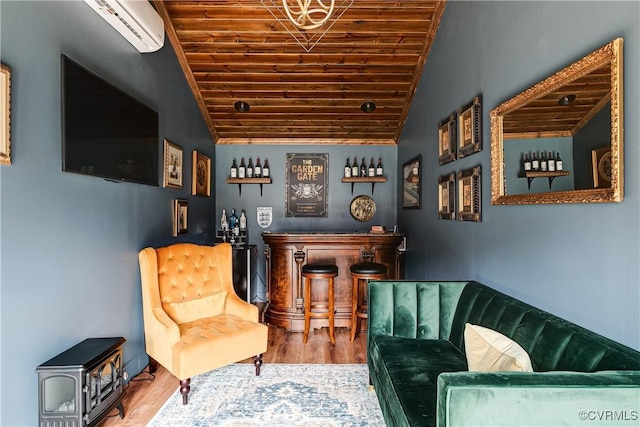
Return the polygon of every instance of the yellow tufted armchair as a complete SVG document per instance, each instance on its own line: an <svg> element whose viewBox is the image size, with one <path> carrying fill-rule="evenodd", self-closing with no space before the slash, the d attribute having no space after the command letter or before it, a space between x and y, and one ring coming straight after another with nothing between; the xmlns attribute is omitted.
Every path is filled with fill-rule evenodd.
<svg viewBox="0 0 640 427"><path fill-rule="evenodd" d="M268 327L258 322L258 308L237 297L232 284L232 254L231 245L227 243L214 246L203 246L185 243L180 243L157 249L146 248L139 252L146 351L151 358L150 369L154 372L157 361L180 380L180 390L183 397L183 404L187 404L191 377L254 356L256 375L260 374L262 355L267 350Z"/></svg>

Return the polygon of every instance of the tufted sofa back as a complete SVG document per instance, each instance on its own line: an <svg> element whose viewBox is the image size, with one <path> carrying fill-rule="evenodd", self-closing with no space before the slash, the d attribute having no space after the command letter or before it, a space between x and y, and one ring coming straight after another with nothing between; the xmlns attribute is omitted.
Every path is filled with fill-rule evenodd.
<svg viewBox="0 0 640 427"><path fill-rule="evenodd" d="M451 327L450 341L464 352L464 327L467 322L493 329L511 338L522 346L529 354L536 371L568 371L591 372L606 370L640 370L640 353L586 329L499 292L477 282L469 282L465 287L459 299Z"/></svg>

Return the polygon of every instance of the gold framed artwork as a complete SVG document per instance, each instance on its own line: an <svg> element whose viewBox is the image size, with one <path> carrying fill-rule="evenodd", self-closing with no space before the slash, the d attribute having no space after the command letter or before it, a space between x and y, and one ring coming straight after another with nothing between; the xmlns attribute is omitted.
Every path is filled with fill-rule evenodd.
<svg viewBox="0 0 640 427"><path fill-rule="evenodd" d="M439 177L438 182L438 218L451 220L455 218L454 205L455 207L455 173L453 173Z"/></svg>
<svg viewBox="0 0 640 427"><path fill-rule="evenodd" d="M477 166L472 168L458 172L457 176L458 182L458 220L465 221L470 221L481 222L481 195L480 190L481 170L481 166Z"/></svg>
<svg viewBox="0 0 640 427"><path fill-rule="evenodd" d="M441 165L454 161L456 158L456 135L457 131L456 120L456 115L454 112L446 119L439 123L438 128L439 163Z"/></svg>
<svg viewBox="0 0 640 427"><path fill-rule="evenodd" d="M462 158L482 150L481 113L481 96L476 96L469 104L458 110L458 158Z"/></svg>
<svg viewBox="0 0 640 427"><path fill-rule="evenodd" d="M601 148L592 150L592 168L594 188L611 188L611 170L612 166L611 157L611 146L607 146Z"/></svg>
<svg viewBox="0 0 640 427"><path fill-rule="evenodd" d="M3 108L3 109L0 119L0 164L11 164L10 128L11 108L11 68L2 63L0 66L0 102Z"/></svg>
<svg viewBox="0 0 640 427"><path fill-rule="evenodd" d="M193 149L192 160L193 158L192 167L192 195L197 196L209 197L211 190L211 159L207 156Z"/></svg>
<svg viewBox="0 0 640 427"><path fill-rule="evenodd" d="M164 138L163 186L166 187L180 189L182 188L183 176L183 149L178 145L173 143Z"/></svg>
<svg viewBox="0 0 640 427"><path fill-rule="evenodd" d="M419 209L421 206L421 156L419 155L403 164L402 187L403 198L402 205L402 209Z"/></svg>
<svg viewBox="0 0 640 427"><path fill-rule="evenodd" d="M173 199L173 236L176 237L179 235L188 233L188 201L183 199Z"/></svg>

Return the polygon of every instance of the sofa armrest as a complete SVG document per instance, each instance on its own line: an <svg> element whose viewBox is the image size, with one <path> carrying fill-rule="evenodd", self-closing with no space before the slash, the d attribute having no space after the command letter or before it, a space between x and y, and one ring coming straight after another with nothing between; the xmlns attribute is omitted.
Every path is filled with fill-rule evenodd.
<svg viewBox="0 0 640 427"><path fill-rule="evenodd" d="M541 373L506 372L494 373L460 372L442 374L438 377L437 426L504 426L525 425L529 426L588 425L638 425L640 418L640 371L605 371L593 373L565 372L554 371Z"/></svg>
<svg viewBox="0 0 640 427"><path fill-rule="evenodd" d="M228 293L225 305L225 313L235 315L245 320L257 323L259 322L259 311L256 305L248 303L240 298L234 293Z"/></svg>

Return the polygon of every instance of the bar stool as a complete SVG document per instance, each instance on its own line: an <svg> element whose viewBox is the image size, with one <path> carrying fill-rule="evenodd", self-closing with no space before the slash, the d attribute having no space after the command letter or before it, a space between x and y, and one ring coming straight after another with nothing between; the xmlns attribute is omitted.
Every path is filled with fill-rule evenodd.
<svg viewBox="0 0 640 427"><path fill-rule="evenodd" d="M303 342L306 343L308 338L311 318L328 318L329 322L329 334L331 343L335 344L334 323L335 312L334 303L334 279L338 274L338 266L331 264L304 264L301 269L304 282L304 314L305 318ZM328 309L326 313L311 312L311 290L314 279L328 279Z"/></svg>
<svg viewBox="0 0 640 427"><path fill-rule="evenodd" d="M371 262L361 262L350 266L351 275L353 279L352 298L351 338L351 342L353 342L357 333L360 329L360 320L366 320L368 316L367 311L367 288L368 280L378 280L385 279L387 275L387 267L382 264ZM360 290L361 279L363 282L361 294Z"/></svg>

